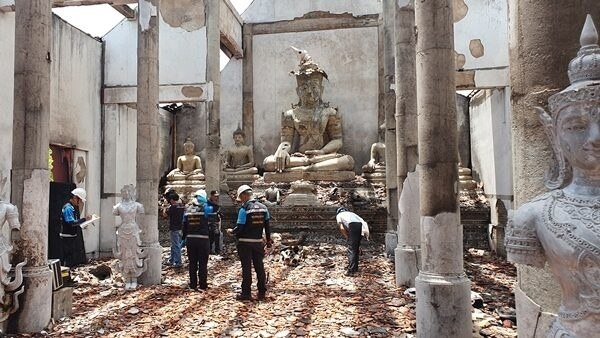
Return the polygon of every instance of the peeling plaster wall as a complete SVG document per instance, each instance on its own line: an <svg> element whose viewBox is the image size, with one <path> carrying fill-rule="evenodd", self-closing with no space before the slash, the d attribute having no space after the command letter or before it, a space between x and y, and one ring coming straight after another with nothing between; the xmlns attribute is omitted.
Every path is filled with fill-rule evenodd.
<svg viewBox="0 0 600 338"><path fill-rule="evenodd" d="M11 185L10 184L10 171L12 167L12 145L13 113L14 89L14 33L15 15L11 11L10 13L0 13L0 66L0 103L0 178L4 177L8 177L7 183L2 191L0 191L0 200L8 201L10 198Z"/></svg>
<svg viewBox="0 0 600 338"><path fill-rule="evenodd" d="M340 152L352 155L355 160L355 169L360 174L360 167L369 161L369 151L371 144L377 141L378 129L378 35L376 27L262 35L253 36L254 93L255 159L260 165L266 156L274 153L280 141L280 131L281 113L291 108L291 104L298 102L295 77L288 75L291 70L297 68L298 60L289 46L293 45L299 48L306 49L313 58L329 75L329 81L323 80L324 89L323 100L338 108L343 120L344 134L344 145Z"/></svg>
<svg viewBox="0 0 600 338"><path fill-rule="evenodd" d="M51 89L52 97L50 127L50 143L74 145L76 148L87 152L87 165L86 188L88 195L88 201L86 205L86 213L100 213L101 113L100 95L101 87L101 58L102 48L100 42L70 25L58 17L53 16L52 80ZM98 251L99 239L99 226L84 228L85 250L89 253Z"/></svg>
<svg viewBox="0 0 600 338"><path fill-rule="evenodd" d="M510 101L510 94L506 88L501 90L484 90L480 92L471 99L470 112L471 146L473 175L482 182L485 193L490 199L492 210L492 223L498 219L495 208L496 199L502 199L507 209L512 208L513 185L512 174L511 118Z"/></svg>
<svg viewBox="0 0 600 338"><path fill-rule="evenodd" d="M465 60L464 69L477 69L488 68L507 67L509 62L508 43L508 4L506 0L454 0L455 3L464 3L467 8L466 16L455 23L454 27L455 35L455 48L456 52L465 56ZM483 49L483 55L480 57L475 57L479 45L479 41ZM473 52L469 49L471 45Z"/></svg>
<svg viewBox="0 0 600 338"><path fill-rule="evenodd" d="M115 224L117 224L117 218L112 213L112 207L120 201L120 189L126 184L136 184L137 115L135 108L122 104L105 104L104 109L104 152L103 173L104 177L103 188L103 197L101 203L101 212L102 222L100 228L100 252L112 254L112 248L116 246Z"/></svg>
<svg viewBox="0 0 600 338"><path fill-rule="evenodd" d="M220 125L221 131L221 142L224 148L229 147L233 145L233 131L237 129L238 125L242 124L242 59L231 59L226 66L221 72L221 99L220 103L221 115Z"/></svg>
<svg viewBox="0 0 600 338"><path fill-rule="evenodd" d="M160 84L185 84L202 83L206 81L206 63L207 55L206 28L204 27L189 32L182 28L175 28L166 23L161 16L159 42L160 47L159 54L159 74ZM103 37L106 44L105 51L105 86L135 86L137 82L137 20L124 20Z"/></svg>
<svg viewBox="0 0 600 338"><path fill-rule="evenodd" d="M252 23L291 20L297 17L301 17L306 13L314 11L328 11L335 14L339 14L349 12L356 16L370 14L381 13L381 1L369 0L313 0L309 1L287 0L254 0L246 10L241 14L245 22Z"/></svg>

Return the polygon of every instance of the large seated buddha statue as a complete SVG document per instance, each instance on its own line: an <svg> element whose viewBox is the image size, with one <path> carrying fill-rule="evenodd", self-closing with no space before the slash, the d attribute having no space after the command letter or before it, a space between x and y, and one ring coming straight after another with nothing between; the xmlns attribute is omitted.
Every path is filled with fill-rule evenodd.
<svg viewBox="0 0 600 338"><path fill-rule="evenodd" d="M339 181L345 181L354 179L354 161L352 157L338 152L343 146L341 115L336 108L330 107L329 103L322 101L323 85L323 79L328 77L326 72L317 65L305 51L297 50L300 60L299 70L291 72L297 79L297 94L300 102L291 109L283 113L281 123L281 142L274 155L271 155L264 159L265 181L294 181L300 179L312 181L322 180Z"/></svg>
<svg viewBox="0 0 600 338"><path fill-rule="evenodd" d="M581 48L576 58L569 63L570 86L549 98L549 114L541 108L537 109L554 151L554 163L546 178L546 185L551 191L537 196L519 208L509 220L505 242L508 261L542 268L547 264L561 288L562 298L558 314L545 336L554 338L587 337L598 337L600 322L600 49L597 32L589 15L581 36ZM518 320L526 320L527 313L517 312ZM519 294L524 293L520 291L515 293L519 303Z"/></svg>
<svg viewBox="0 0 600 338"><path fill-rule="evenodd" d="M205 182L205 178L203 171L200 157L194 153L195 145L188 137L184 143L184 155L179 156L177 160L177 167L167 174L167 189L172 189L181 194L188 194L199 189L204 188Z"/></svg>
<svg viewBox="0 0 600 338"><path fill-rule="evenodd" d="M224 167L223 171L227 179L227 183L229 187L235 189L244 184L253 184L254 180L259 179L258 170L255 166L254 157L252 147L245 144L245 133L239 128L233 132L234 145L226 149L225 154Z"/></svg>

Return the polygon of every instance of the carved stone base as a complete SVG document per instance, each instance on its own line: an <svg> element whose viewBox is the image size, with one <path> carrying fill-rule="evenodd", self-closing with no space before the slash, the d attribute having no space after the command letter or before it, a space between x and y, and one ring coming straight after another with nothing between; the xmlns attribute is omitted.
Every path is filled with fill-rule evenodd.
<svg viewBox="0 0 600 338"><path fill-rule="evenodd" d="M363 172L362 177L366 179L368 182L378 184L385 184L386 182L386 172L385 168L378 168L373 172Z"/></svg>
<svg viewBox="0 0 600 338"><path fill-rule="evenodd" d="M258 179L261 177L257 174L239 175L233 174L226 174L228 188L236 190L240 186L246 184L246 185L250 185Z"/></svg>
<svg viewBox="0 0 600 338"><path fill-rule="evenodd" d="M355 179L355 173L352 171L318 171L313 172L290 171L281 173L271 172L265 172L264 176L264 180L266 183L277 182L275 183L290 182L299 180L312 181L310 182L319 181L331 181L338 182L351 181Z"/></svg>
<svg viewBox="0 0 600 338"><path fill-rule="evenodd" d="M317 197L316 192L316 188L313 184L305 182L295 183L291 185L292 193L287 196L283 203L284 206L320 206L321 204Z"/></svg>
<svg viewBox="0 0 600 338"><path fill-rule="evenodd" d="M196 191L201 189L205 189L205 181L185 181L187 182L179 181L173 182L168 182L165 187L165 191L168 190L172 190L176 191L179 195L184 196L188 196L193 195Z"/></svg>

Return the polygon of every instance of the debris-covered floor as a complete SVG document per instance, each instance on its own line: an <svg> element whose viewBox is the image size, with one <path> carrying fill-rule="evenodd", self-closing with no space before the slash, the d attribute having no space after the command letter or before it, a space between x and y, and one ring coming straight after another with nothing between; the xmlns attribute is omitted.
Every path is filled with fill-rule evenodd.
<svg viewBox="0 0 600 338"><path fill-rule="evenodd" d="M187 269L165 269L163 285L141 287L135 291L125 292L118 272L103 280L99 280L88 272L100 264L113 265L114 261L97 262L77 269L74 274L79 283L74 292L73 316L55 322L43 335L62 337L336 337L350 336L371 337L412 337L415 332L415 301L401 288L395 288L393 263L382 255L383 247L372 242L364 246L359 276L344 277L345 249L341 241L335 241L331 238L321 243L306 243L298 266L289 266L284 263L277 246L266 260L270 289L266 301L239 302L233 299L240 286L240 265L230 246L224 256L211 256L209 263L209 289L206 293L187 290ZM466 267L473 282L472 289L483 297L483 307L474 310L474 336L501 337L516 337L516 329L511 319L503 320L498 313L511 312L501 307L514 307L511 292L515 279L515 270L511 265L480 250L470 250L466 255ZM168 248L163 257L167 258Z"/></svg>

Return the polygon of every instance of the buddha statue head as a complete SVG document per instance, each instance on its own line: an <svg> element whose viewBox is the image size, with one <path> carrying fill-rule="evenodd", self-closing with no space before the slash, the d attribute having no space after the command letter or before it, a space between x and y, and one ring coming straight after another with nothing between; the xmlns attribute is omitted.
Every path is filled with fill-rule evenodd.
<svg viewBox="0 0 600 338"><path fill-rule="evenodd" d="M322 83L324 78L328 78L327 73L317 64L313 61L306 51L301 51L294 48L294 50L299 51L299 55L300 62L298 70L293 70L289 73L296 77L297 83L296 91L300 101L298 105L305 107L313 107L321 102L321 97L324 88Z"/></svg>
<svg viewBox="0 0 600 338"><path fill-rule="evenodd" d="M238 126L238 127L233 133L233 137L234 143L236 146L240 146L245 145L245 134L243 130Z"/></svg>
<svg viewBox="0 0 600 338"><path fill-rule="evenodd" d="M549 98L550 114L541 108L536 108L546 132L551 141L554 154L554 162L546 174L546 186L550 189L562 188L571 183L575 171L576 175L587 179L600 180L600 47L598 43L598 34L590 15L588 15L580 38L581 47L576 57L570 62L568 71L570 84L567 88Z"/></svg>
<svg viewBox="0 0 600 338"><path fill-rule="evenodd" d="M187 137L183 145L184 147L184 154L187 155L194 155L194 151L195 147L194 143L191 140L191 138Z"/></svg>

